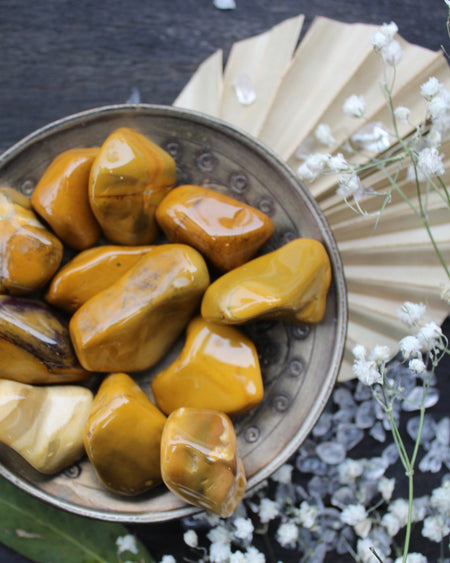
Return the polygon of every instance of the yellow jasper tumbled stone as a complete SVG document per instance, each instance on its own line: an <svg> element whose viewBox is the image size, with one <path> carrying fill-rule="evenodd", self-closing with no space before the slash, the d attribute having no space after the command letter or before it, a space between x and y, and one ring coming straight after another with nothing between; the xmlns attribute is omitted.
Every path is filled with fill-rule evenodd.
<svg viewBox="0 0 450 563"><path fill-rule="evenodd" d="M11 187L0 187L0 293L9 293L15 295L25 295L41 289L51 278L55 273L60 265L63 254L63 246L60 240L41 223L32 209L28 198Z"/></svg>
<svg viewBox="0 0 450 563"><path fill-rule="evenodd" d="M84 303L71 318L69 328L75 351L82 366L91 371L110 372L134 372L149 368L162 358L195 314L205 290L209 283L209 274L205 261L198 251L185 245L169 244L157 246L145 255L116 282Z"/></svg>
<svg viewBox="0 0 450 563"><path fill-rule="evenodd" d="M84 430L93 400L92 392L88 389L80 386L67 385L55 386L34 386L14 381L0 379L0 441L12 448L30 464L41 473L52 474L59 472L81 458L85 453L83 444Z"/></svg>
<svg viewBox="0 0 450 563"><path fill-rule="evenodd" d="M91 166L98 153L98 148L73 148L59 154L50 164L42 176L31 196L31 204L38 214L47 221L53 230L64 243L73 248L79 250L88 248L96 243L101 233L100 228L91 210L88 191Z"/></svg>
<svg viewBox="0 0 450 563"><path fill-rule="evenodd" d="M172 157L155 143L139 132L129 128L123 127L112 132L101 146L100 151L91 168L89 190L91 208L106 237L114 243L129 245L149 244L154 240L159 231L155 218L155 209L176 181L176 165Z"/></svg>
<svg viewBox="0 0 450 563"><path fill-rule="evenodd" d="M256 258L241 266L221 276L209 286L202 300L201 313L206 320L231 324L240 324L256 319L277 319L289 322L314 324L321 321L325 313L326 299L331 280L331 265L326 249L319 240L298 238L267 254Z"/></svg>
<svg viewBox="0 0 450 563"><path fill-rule="evenodd" d="M234 327L209 322L197 316L188 326L185 344L179 357L166 369L158 374L153 380L151 386L157 404L162 411L168 414L180 407L206 408L225 412L230 415L242 414L254 408L263 399L263 384L257 352L253 342L239 330Z"/></svg>
<svg viewBox="0 0 450 563"><path fill-rule="evenodd" d="M187 502L213 512L225 518L232 514L243 497L246 487L246 478L242 461L237 452L237 443L234 428L230 419L226 414L206 409L180 408L169 415L163 431L161 442L161 469L163 481L173 493Z"/></svg>
<svg viewBox="0 0 450 563"><path fill-rule="evenodd" d="M137 384L128 374L116 373L106 377L100 386L94 400L85 429L84 440L86 452L101 482L112 491L126 495L137 495L161 482L160 453L161 437L166 418L153 404Z"/></svg>
<svg viewBox="0 0 450 563"><path fill-rule="evenodd" d="M219 271L228 271L246 262L255 255L258 250L272 235L274 230L273 223L267 215L249 205L209 188L195 185L183 185L175 188L167 195L156 210L157 221L167 236L172 241L191 245L199 250Z"/></svg>
<svg viewBox="0 0 450 563"><path fill-rule="evenodd" d="M49 303L68 313L73 313L86 301L114 283L141 259L144 254L151 252L153 246L135 246L131 247L116 245L106 245L85 250L77 255L60 269L53 278L45 295L45 300Z"/></svg>

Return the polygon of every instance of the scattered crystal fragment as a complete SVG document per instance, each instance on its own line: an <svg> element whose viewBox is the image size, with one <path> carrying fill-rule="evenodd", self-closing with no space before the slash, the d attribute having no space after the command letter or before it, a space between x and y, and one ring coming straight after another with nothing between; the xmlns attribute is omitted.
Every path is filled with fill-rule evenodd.
<svg viewBox="0 0 450 563"><path fill-rule="evenodd" d="M344 446L347 451L351 449L359 443L361 442L364 437L364 432L354 424L342 422L338 425L336 434L336 438L338 442Z"/></svg>
<svg viewBox="0 0 450 563"><path fill-rule="evenodd" d="M436 426L436 438L439 443L445 446L450 445L450 418L446 417L438 422Z"/></svg>
<svg viewBox="0 0 450 563"><path fill-rule="evenodd" d="M391 443L386 447L382 453L382 458L390 465L392 465L396 463L399 458L399 453L397 447L395 443Z"/></svg>
<svg viewBox="0 0 450 563"><path fill-rule="evenodd" d="M419 410L423 400L425 408L429 408L433 406L438 402L439 398L439 391L435 388L429 388L424 399L424 392L421 386L417 386L412 389L406 396L402 404L402 410L409 412Z"/></svg>
<svg viewBox="0 0 450 563"><path fill-rule="evenodd" d="M331 491L331 484L329 479L325 477L318 476L316 475L309 481L308 486L308 491L311 496L317 496L320 498L325 498Z"/></svg>
<svg viewBox="0 0 450 563"><path fill-rule="evenodd" d="M368 460L365 467L363 475L366 480L372 481L376 481L381 478L384 474L388 466L388 461L382 457L375 457Z"/></svg>
<svg viewBox="0 0 450 563"><path fill-rule="evenodd" d="M321 437L325 435L330 430L332 422L332 416L330 413L324 412L320 417L318 421L312 431L313 436L317 437Z"/></svg>
<svg viewBox="0 0 450 563"><path fill-rule="evenodd" d="M372 400L368 400L361 403L357 409L355 418L356 426L361 429L371 428L375 422L375 412L374 403Z"/></svg>
<svg viewBox="0 0 450 563"><path fill-rule="evenodd" d="M356 405L352 407L342 408L341 408L336 412L333 415L333 419L335 423L345 422L349 423L353 422L356 412Z"/></svg>
<svg viewBox="0 0 450 563"><path fill-rule="evenodd" d="M296 466L299 471L303 473L310 473L318 475L325 475L327 472L327 468L326 464L317 457L312 456L310 457L299 457L296 462Z"/></svg>
<svg viewBox="0 0 450 563"><path fill-rule="evenodd" d="M250 105L254 102L256 98L256 94L253 87L250 77L246 74L239 74L235 79L233 84L238 101L243 105Z"/></svg>
<svg viewBox="0 0 450 563"><path fill-rule="evenodd" d="M355 496L354 492L349 486L345 486L338 489L332 494L331 499L331 504L341 509L342 509L346 506L353 504L357 504L357 500Z"/></svg>
<svg viewBox="0 0 450 563"><path fill-rule="evenodd" d="M377 421L373 427L371 429L369 433L374 439L380 442L385 442L386 438L386 432L381 422Z"/></svg>
<svg viewBox="0 0 450 563"><path fill-rule="evenodd" d="M429 442L435 438L436 434L436 424L434 420L431 415L425 414L423 422L420 440L420 444L424 444ZM420 417L416 416L409 419L406 426L409 435L415 442L417 439L419 430L420 422Z"/></svg>
<svg viewBox="0 0 450 563"><path fill-rule="evenodd" d="M345 459L346 455L346 451L343 445L338 443L327 441L329 442L324 442L318 445L316 449L316 452L319 458L330 465L336 465L340 463Z"/></svg>
<svg viewBox="0 0 450 563"><path fill-rule="evenodd" d="M349 548L353 547L355 540L355 535L352 528L346 525L341 531L336 546L336 552L342 555L349 552Z"/></svg>
<svg viewBox="0 0 450 563"><path fill-rule="evenodd" d="M363 401L368 400L372 398L372 392L370 387L358 381L358 383L354 393L354 398L358 401Z"/></svg>
<svg viewBox="0 0 450 563"><path fill-rule="evenodd" d="M224 10L232 10L236 9L236 5L235 0L213 0L213 4L217 9Z"/></svg>
<svg viewBox="0 0 450 563"><path fill-rule="evenodd" d="M333 400L336 404L342 408L346 408L350 407L355 406L355 402L353 398L352 394L349 389L343 387L339 387L334 391L333 396Z"/></svg>

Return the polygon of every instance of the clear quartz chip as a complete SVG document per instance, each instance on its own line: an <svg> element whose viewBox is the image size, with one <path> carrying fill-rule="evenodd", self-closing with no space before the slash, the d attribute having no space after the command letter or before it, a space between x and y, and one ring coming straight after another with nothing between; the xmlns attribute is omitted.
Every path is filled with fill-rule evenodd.
<svg viewBox="0 0 450 563"><path fill-rule="evenodd" d="M256 98L256 94L253 87L252 82L250 78L247 74L239 74L236 78L233 84L238 101L243 105L250 105L254 102Z"/></svg>

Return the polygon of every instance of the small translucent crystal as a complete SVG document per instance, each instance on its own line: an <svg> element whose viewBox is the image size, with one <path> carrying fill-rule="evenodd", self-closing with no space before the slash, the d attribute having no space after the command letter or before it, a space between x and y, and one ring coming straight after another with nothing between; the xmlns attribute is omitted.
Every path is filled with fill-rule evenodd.
<svg viewBox="0 0 450 563"><path fill-rule="evenodd" d="M355 406L355 402L353 398L352 394L350 390L343 387L339 387L334 391L333 396L333 400L336 404L342 408L346 408Z"/></svg>
<svg viewBox="0 0 450 563"><path fill-rule="evenodd" d="M316 475L309 481L308 486L308 491L311 496L318 496L319 498L323 498L328 495L331 491L330 480L325 477L321 477Z"/></svg>
<svg viewBox="0 0 450 563"><path fill-rule="evenodd" d="M325 435L330 430L332 422L332 416L330 413L324 412L320 417L318 421L312 431L313 436L317 437L321 437Z"/></svg>
<svg viewBox="0 0 450 563"><path fill-rule="evenodd" d="M330 442L324 442L318 445L316 449L316 452L319 458L330 465L336 465L340 463L344 460L346 456L346 452L345 448L342 444L328 441Z"/></svg>
<svg viewBox="0 0 450 563"><path fill-rule="evenodd" d="M397 447L395 443L391 443L383 450L382 455L381 457L390 465L392 465L396 463L399 458L399 453Z"/></svg>
<svg viewBox="0 0 450 563"><path fill-rule="evenodd" d="M375 457L368 460L363 473L365 479L372 481L376 481L381 478L384 474L388 466L388 461L382 457Z"/></svg>
<svg viewBox="0 0 450 563"><path fill-rule="evenodd" d="M236 77L233 85L235 90L238 101L243 105L249 105L253 103L256 98L256 94L253 87L252 82L250 78L247 74L241 74Z"/></svg>
<svg viewBox="0 0 450 563"><path fill-rule="evenodd" d="M358 401L363 401L368 400L372 397L372 393L371 388L361 382L358 382L354 394L354 398Z"/></svg>
<svg viewBox="0 0 450 563"><path fill-rule="evenodd" d="M313 456L311 457L305 457L297 458L296 466L299 471L303 473L310 473L318 475L325 475L327 472L327 468L326 464L317 457Z"/></svg>
<svg viewBox="0 0 450 563"><path fill-rule="evenodd" d="M375 421L375 412L374 403L372 400L368 400L361 403L356 412L355 421L357 427L363 429L370 428L374 425Z"/></svg>
<svg viewBox="0 0 450 563"><path fill-rule="evenodd" d="M419 464L420 471L425 472L437 473L441 470L442 464L446 457L446 452L448 458L448 452L443 451L447 448L443 448L437 441L433 443L430 449L427 453L422 459Z"/></svg>
<svg viewBox="0 0 450 563"><path fill-rule="evenodd" d="M436 438L439 443L447 447L450 443L450 418L445 417L437 423L436 428Z"/></svg>
<svg viewBox="0 0 450 563"><path fill-rule="evenodd" d="M369 433L374 439L380 442L385 442L386 438L386 432L381 422L377 421L373 427L371 429Z"/></svg>
<svg viewBox="0 0 450 563"><path fill-rule="evenodd" d="M424 399L424 392L421 386L417 386L412 389L406 396L402 404L402 410L409 412L419 410L423 400L425 408L429 408L433 406L438 402L439 398L439 391L435 388L429 388Z"/></svg>
<svg viewBox="0 0 450 563"><path fill-rule="evenodd" d="M420 440L420 444L424 444L434 439L436 435L436 424L434 420L431 415L425 414L422 427ZM406 426L409 435L415 442L417 439L419 430L420 422L420 417L416 416L409 419Z"/></svg>
<svg viewBox="0 0 450 563"><path fill-rule="evenodd" d="M355 496L354 492L349 486L345 486L338 489L332 494L331 499L331 504L341 509L342 509L346 506L353 504L357 504L357 500Z"/></svg>
<svg viewBox="0 0 450 563"><path fill-rule="evenodd" d="M343 422L338 425L336 434L336 438L338 442L344 446L347 451L351 449L359 443L364 437L364 432L354 424L348 423Z"/></svg>
<svg viewBox="0 0 450 563"><path fill-rule="evenodd" d="M224 10L232 10L236 9L236 5L235 0L213 0L213 4L217 9Z"/></svg>

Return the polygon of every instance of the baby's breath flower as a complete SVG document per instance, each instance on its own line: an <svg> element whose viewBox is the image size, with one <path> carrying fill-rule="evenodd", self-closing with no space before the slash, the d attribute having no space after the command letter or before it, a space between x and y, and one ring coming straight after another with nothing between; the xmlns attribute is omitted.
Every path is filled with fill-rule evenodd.
<svg viewBox="0 0 450 563"><path fill-rule="evenodd" d="M409 508L408 503L405 499L399 498L391 502L389 508L389 512L395 516L399 522L401 527L406 526L408 519Z"/></svg>
<svg viewBox="0 0 450 563"><path fill-rule="evenodd" d="M428 106L428 111L433 122L434 121L445 118L446 113L449 111L450 99L450 95L449 91L443 89L440 93L436 95L429 101Z"/></svg>
<svg viewBox="0 0 450 563"><path fill-rule="evenodd" d="M315 130L314 134L317 140L321 143L327 146L331 146L336 143L336 142L332 134L330 126L327 124L319 124Z"/></svg>
<svg viewBox="0 0 450 563"><path fill-rule="evenodd" d="M384 501L387 503L390 501L395 487L395 478L390 479L386 477L382 477L379 481L377 487L382 496Z"/></svg>
<svg viewBox="0 0 450 563"><path fill-rule="evenodd" d="M359 504L351 504L346 507L341 513L340 518L343 523L351 526L355 526L360 523L364 521L367 517L366 510L363 505Z"/></svg>
<svg viewBox="0 0 450 563"><path fill-rule="evenodd" d="M372 549L377 547L372 540L368 538L359 539L357 543L357 552L359 559L363 563L379 563L379 559L374 556Z"/></svg>
<svg viewBox="0 0 450 563"><path fill-rule="evenodd" d="M415 336L409 335L400 340L399 345L400 351L402 352L404 359L408 359L420 356L422 349L420 340Z"/></svg>
<svg viewBox="0 0 450 563"><path fill-rule="evenodd" d="M431 351L435 348L441 348L442 346L443 334L441 329L433 320L422 327L419 331L417 335L418 340L421 344L423 350L427 351Z"/></svg>
<svg viewBox="0 0 450 563"><path fill-rule="evenodd" d="M366 359L366 353L367 355L366 348L362 345L358 344L357 343L352 350L353 356L357 359Z"/></svg>
<svg viewBox="0 0 450 563"><path fill-rule="evenodd" d="M328 167L331 172L338 173L349 169L349 164L341 153L338 153L338 154L334 156L330 156L330 157L328 161Z"/></svg>
<svg viewBox="0 0 450 563"><path fill-rule="evenodd" d="M437 149L433 147L426 147L418 153L417 167L423 174L426 177L440 176L444 174L444 167L442 161L443 155L439 153Z"/></svg>
<svg viewBox="0 0 450 563"><path fill-rule="evenodd" d="M370 359L375 361L377 364L381 364L385 363L390 359L391 355L389 348L390 347L378 345L372 349L370 356Z"/></svg>
<svg viewBox="0 0 450 563"><path fill-rule="evenodd" d="M424 362L419 358L414 358L409 361L408 366L411 371L418 375L423 374L426 370L426 366Z"/></svg>
<svg viewBox="0 0 450 563"><path fill-rule="evenodd" d="M427 137L427 141L430 147L433 147L437 149L441 146L442 142L442 135L440 131L439 131L434 127L432 127Z"/></svg>
<svg viewBox="0 0 450 563"><path fill-rule="evenodd" d="M449 534L450 528L442 516L439 514L435 515L429 516L425 519L423 524L422 535L432 541L441 542L443 538Z"/></svg>
<svg viewBox="0 0 450 563"><path fill-rule="evenodd" d="M398 31L397 25L393 21L389 24L384 23L372 36L371 39L371 43L375 50L379 51L387 46L393 39Z"/></svg>
<svg viewBox="0 0 450 563"><path fill-rule="evenodd" d="M382 384L383 380L383 377L379 370L375 361L371 360L356 359L353 364L352 368L355 375L362 383L366 385L371 386L375 384Z"/></svg>
<svg viewBox="0 0 450 563"><path fill-rule="evenodd" d="M356 195L361 189L361 183L358 175L354 172L352 172L343 174L338 177L338 182L339 186L337 190L337 193L345 198Z"/></svg>
<svg viewBox="0 0 450 563"><path fill-rule="evenodd" d="M291 483L292 477L293 466L287 463L282 465L271 475L271 479L279 483L286 484Z"/></svg>
<svg viewBox="0 0 450 563"><path fill-rule="evenodd" d="M190 547L194 548L198 546L198 538L197 534L194 530L190 529L191 530L188 530L184 533L183 538L184 542Z"/></svg>
<svg viewBox="0 0 450 563"><path fill-rule="evenodd" d="M310 529L314 526L318 513L318 507L314 505L310 505L307 501L303 501L299 508L296 512L296 516L300 524L306 528Z"/></svg>
<svg viewBox="0 0 450 563"><path fill-rule="evenodd" d="M381 522L382 526L386 527L386 530L390 537L395 537L402 527L403 527L398 519L395 515L390 512L383 515Z"/></svg>
<svg viewBox="0 0 450 563"><path fill-rule="evenodd" d="M280 509L278 503L268 498L262 498L260 504L258 514L259 514L259 518L262 523L267 523L275 518L279 515Z"/></svg>
<svg viewBox="0 0 450 563"><path fill-rule="evenodd" d="M393 40L386 45L386 46L381 49L381 53L383 60L387 63L392 66L396 66L400 61L403 55L403 51L401 47L399 41Z"/></svg>
<svg viewBox="0 0 450 563"><path fill-rule="evenodd" d="M131 534L128 534L123 536L119 536L116 540L117 550L119 554L126 551L136 554L138 553L138 549L135 536Z"/></svg>
<svg viewBox="0 0 450 563"><path fill-rule="evenodd" d="M422 303L404 302L398 312L398 316L399 320L409 327L416 326L422 321L426 312L426 306Z"/></svg>
<svg viewBox="0 0 450 563"><path fill-rule="evenodd" d="M352 484L360 476L361 476L364 470L364 462L361 460L356 460L348 458L338 465L338 472L339 482L342 484Z"/></svg>
<svg viewBox="0 0 450 563"><path fill-rule="evenodd" d="M354 525L354 530L358 537L365 538L369 535L372 525L372 523L370 518L365 518L365 519L358 523Z"/></svg>
<svg viewBox="0 0 450 563"><path fill-rule="evenodd" d="M276 535L277 540L281 546L286 547L294 547L299 535L299 530L295 523L291 521L288 521L281 524L278 529Z"/></svg>
<svg viewBox="0 0 450 563"><path fill-rule="evenodd" d="M312 182L313 181L317 178L317 174L312 171L304 161L297 169L297 174L300 179L299 180Z"/></svg>
<svg viewBox="0 0 450 563"><path fill-rule="evenodd" d="M234 520L234 526L236 530L234 534L235 537L245 541L251 541L254 529L252 522L249 518L239 517Z"/></svg>
<svg viewBox="0 0 450 563"><path fill-rule="evenodd" d="M218 542L214 542L210 544L209 552L209 556L211 563L228 563L230 558L231 552L230 545L227 543Z"/></svg>
<svg viewBox="0 0 450 563"><path fill-rule="evenodd" d="M411 113L409 109L410 108L408 108L404 106L398 106L394 111L395 117L400 121L407 124Z"/></svg>
<svg viewBox="0 0 450 563"><path fill-rule="evenodd" d="M406 559L406 563L427 563L428 561L426 557L421 554L417 553L408 553ZM403 561L403 557L399 557L395 559L394 563L402 563Z"/></svg>
<svg viewBox="0 0 450 563"><path fill-rule="evenodd" d="M437 509L441 512L450 515L450 481L446 481L442 486L435 489L432 492L430 500L430 506Z"/></svg>
<svg viewBox="0 0 450 563"><path fill-rule="evenodd" d="M247 559L246 554L239 550L232 553L231 552L229 563L247 563Z"/></svg>
<svg viewBox="0 0 450 563"><path fill-rule="evenodd" d="M264 554L259 551L256 547L252 546L250 546L247 550L245 554L245 563L265 563L265 558Z"/></svg>
<svg viewBox="0 0 450 563"><path fill-rule="evenodd" d="M223 525L220 525L213 528L208 532L207 537L212 543L222 543L227 544L231 542L231 535L229 530Z"/></svg>
<svg viewBox="0 0 450 563"><path fill-rule="evenodd" d="M176 559L171 555L164 555L161 560L160 563L176 563Z"/></svg>
<svg viewBox="0 0 450 563"><path fill-rule="evenodd" d="M354 94L345 100L343 107L343 110L345 114L351 117L360 118L364 115L365 111L365 101L363 96L359 95L359 96Z"/></svg>
<svg viewBox="0 0 450 563"><path fill-rule="evenodd" d="M430 77L425 83L421 85L420 90L421 95L427 100L431 100L442 88L443 86L440 82L436 77Z"/></svg>

